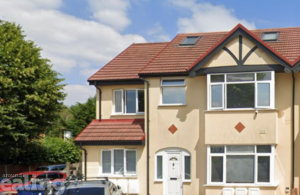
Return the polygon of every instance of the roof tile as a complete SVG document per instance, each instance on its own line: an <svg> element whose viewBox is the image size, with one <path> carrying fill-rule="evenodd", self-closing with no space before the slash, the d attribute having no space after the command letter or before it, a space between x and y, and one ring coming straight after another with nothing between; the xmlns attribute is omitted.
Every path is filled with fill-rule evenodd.
<svg viewBox="0 0 300 195"><path fill-rule="evenodd" d="M104 119L100 121L98 120L94 120L77 136L74 140L75 142L86 141L141 141L145 138L144 127L144 119Z"/></svg>

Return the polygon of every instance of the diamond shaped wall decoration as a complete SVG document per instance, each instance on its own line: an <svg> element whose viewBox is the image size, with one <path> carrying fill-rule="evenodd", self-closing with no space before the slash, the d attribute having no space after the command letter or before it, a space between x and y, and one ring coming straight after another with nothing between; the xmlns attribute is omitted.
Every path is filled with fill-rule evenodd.
<svg viewBox="0 0 300 195"><path fill-rule="evenodd" d="M240 121L235 127L235 128L240 134L245 128L245 127Z"/></svg>
<svg viewBox="0 0 300 195"><path fill-rule="evenodd" d="M177 130L176 126L173 124L167 129L173 134L177 131Z"/></svg>

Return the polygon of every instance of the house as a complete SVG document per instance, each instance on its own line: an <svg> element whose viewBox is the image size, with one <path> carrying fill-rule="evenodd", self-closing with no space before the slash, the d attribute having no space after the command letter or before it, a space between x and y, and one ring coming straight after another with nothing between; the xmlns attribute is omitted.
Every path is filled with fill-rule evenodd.
<svg viewBox="0 0 300 195"><path fill-rule="evenodd" d="M225 194L278 195L292 194L293 188L299 188L300 166L300 138L299 134L300 96L300 27L250 30L239 24L229 32L218 32L179 34L170 42L133 44L88 79L89 83L97 88L97 117L75 139L75 143L83 148L84 172L88 179L94 179L103 176L107 176L123 188L125 194L178 195L196 194L217 195Z"/></svg>

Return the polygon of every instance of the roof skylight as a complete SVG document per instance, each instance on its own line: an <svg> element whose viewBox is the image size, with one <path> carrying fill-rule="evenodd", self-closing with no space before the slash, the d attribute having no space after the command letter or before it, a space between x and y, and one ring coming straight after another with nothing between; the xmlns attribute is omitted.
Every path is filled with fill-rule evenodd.
<svg viewBox="0 0 300 195"><path fill-rule="evenodd" d="M263 32L261 39L264 41L278 41L279 36L279 32Z"/></svg>
<svg viewBox="0 0 300 195"><path fill-rule="evenodd" d="M201 37L199 36L188 36L178 45L183 46L195 45L197 42Z"/></svg>

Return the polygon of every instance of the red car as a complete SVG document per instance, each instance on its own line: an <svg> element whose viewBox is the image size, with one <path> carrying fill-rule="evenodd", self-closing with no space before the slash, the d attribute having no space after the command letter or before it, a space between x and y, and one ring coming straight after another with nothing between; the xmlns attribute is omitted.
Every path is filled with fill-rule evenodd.
<svg viewBox="0 0 300 195"><path fill-rule="evenodd" d="M7 179L3 179L0 184L0 195L10 195L17 194L17 191L14 189L17 187L27 185L28 185L34 182L31 181L43 180L56 181L54 182L64 181L67 177L65 173L60 172L56 171L33 171L29 172L24 172L17 174L13 174L12 177L11 177Z"/></svg>

